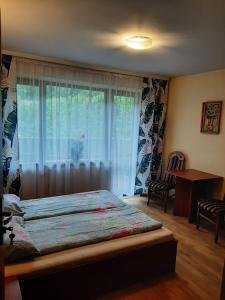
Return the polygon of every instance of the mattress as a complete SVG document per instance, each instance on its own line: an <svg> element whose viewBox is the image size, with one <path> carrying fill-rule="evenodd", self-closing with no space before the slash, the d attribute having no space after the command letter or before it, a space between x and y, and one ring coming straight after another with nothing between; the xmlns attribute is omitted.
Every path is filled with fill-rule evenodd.
<svg viewBox="0 0 225 300"><path fill-rule="evenodd" d="M59 196L44 198L28 200L24 200L20 201L20 205L24 213L24 219L25 221L37 219L46 218L63 215L82 212L95 210L113 208L118 207L122 207L126 204L124 202L110 192L105 190L82 193Z"/></svg>
<svg viewBox="0 0 225 300"><path fill-rule="evenodd" d="M146 215L141 211L134 207L124 204L124 206L113 208L101 209L85 212L40 219L28 221L25 222L25 228L33 242L35 246L39 251L41 255L81 246L88 244L92 244L108 240L153 230L161 228L162 224Z"/></svg>

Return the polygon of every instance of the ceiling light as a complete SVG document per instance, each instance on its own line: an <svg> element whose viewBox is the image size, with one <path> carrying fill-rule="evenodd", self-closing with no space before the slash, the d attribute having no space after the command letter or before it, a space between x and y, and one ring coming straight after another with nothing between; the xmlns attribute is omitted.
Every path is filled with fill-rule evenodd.
<svg viewBox="0 0 225 300"><path fill-rule="evenodd" d="M152 40L151 38L146 36L136 35L137 36L132 36L125 39L125 42L128 47L141 50L150 48L152 44Z"/></svg>

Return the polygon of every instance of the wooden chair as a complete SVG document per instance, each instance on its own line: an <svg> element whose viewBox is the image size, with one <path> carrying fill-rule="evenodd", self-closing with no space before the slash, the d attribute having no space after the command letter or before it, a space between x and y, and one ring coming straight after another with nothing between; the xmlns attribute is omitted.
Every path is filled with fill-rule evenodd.
<svg viewBox="0 0 225 300"><path fill-rule="evenodd" d="M178 151L174 151L169 155L167 168L164 174L160 180L150 180L149 186L148 189L148 200L147 205L149 205L151 195L153 194L155 195L159 195L162 199L164 203L164 212L168 211L167 210L167 205L169 193L169 190L173 189L175 186L175 177L169 173L170 171L177 170L182 170L184 167L185 158L183 153Z"/></svg>
<svg viewBox="0 0 225 300"><path fill-rule="evenodd" d="M197 216L196 230L197 228L198 230L200 226L200 222L201 218L202 218L215 225L216 229L215 233L214 242L217 243L218 241L219 233L221 229L222 229L224 224L225 208L225 194L222 202L222 200L212 199L202 199L198 201Z"/></svg>

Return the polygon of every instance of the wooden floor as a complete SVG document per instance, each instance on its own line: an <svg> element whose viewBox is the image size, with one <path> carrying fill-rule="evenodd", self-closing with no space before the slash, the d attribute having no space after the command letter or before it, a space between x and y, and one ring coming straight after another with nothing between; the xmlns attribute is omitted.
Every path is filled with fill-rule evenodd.
<svg viewBox="0 0 225 300"><path fill-rule="evenodd" d="M160 205L160 201L152 201L148 208L146 204L147 200L145 197L134 196L136 197L125 198L125 201L137 207L152 217L162 222L165 227L171 230L178 241L178 250L176 268L176 275L162 278L153 282L147 282L136 285L123 290L117 291L97 299L105 299L109 300L114 299L134 300L138 299L165 300L169 299L178 300L192 299L197 300L201 299L208 300L212 299L219 300L222 271L225 254L225 232L217 245L214 243L213 238L214 230L212 225L208 224L203 221L199 231L196 230L194 224L188 224L187 219L181 217L177 217L172 214L172 207L168 213L164 213Z"/></svg>

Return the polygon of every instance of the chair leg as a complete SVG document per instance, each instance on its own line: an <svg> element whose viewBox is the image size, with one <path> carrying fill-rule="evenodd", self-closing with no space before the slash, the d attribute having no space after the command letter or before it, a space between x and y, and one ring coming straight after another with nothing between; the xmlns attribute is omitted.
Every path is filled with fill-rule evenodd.
<svg viewBox="0 0 225 300"><path fill-rule="evenodd" d="M216 229L214 241L216 243L218 242L219 232L222 226L223 218L224 220L224 215L218 215L216 219Z"/></svg>
<svg viewBox="0 0 225 300"><path fill-rule="evenodd" d="M196 227L197 230L199 230L200 224L200 210L198 206L197 214Z"/></svg>
<svg viewBox="0 0 225 300"><path fill-rule="evenodd" d="M219 222L220 224L219 220L219 216L217 216L216 223L216 230L214 240L215 243L219 242L218 241L219 231L220 227L219 224L220 226Z"/></svg>
<svg viewBox="0 0 225 300"><path fill-rule="evenodd" d="M148 196L147 207L149 205L150 201L150 195L151 197L150 192L148 189Z"/></svg>
<svg viewBox="0 0 225 300"><path fill-rule="evenodd" d="M163 199L164 197L164 212L166 213L167 212L167 208L168 196L168 191L165 191L164 194Z"/></svg>

